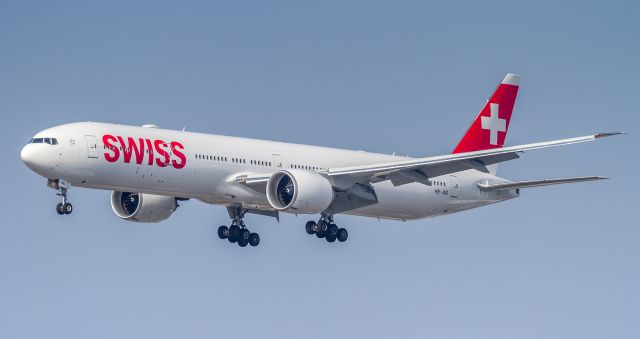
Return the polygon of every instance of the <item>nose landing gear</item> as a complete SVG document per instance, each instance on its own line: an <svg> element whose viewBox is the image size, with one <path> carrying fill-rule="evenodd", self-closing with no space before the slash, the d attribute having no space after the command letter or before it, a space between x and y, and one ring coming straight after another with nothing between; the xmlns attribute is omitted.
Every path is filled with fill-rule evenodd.
<svg viewBox="0 0 640 339"><path fill-rule="evenodd" d="M56 205L56 212L60 215L71 214L73 210L72 204L67 201L68 190L71 188L68 182L59 179L53 180L50 179L46 185L58 191L56 194L61 197L61 202Z"/></svg>
<svg viewBox="0 0 640 339"><path fill-rule="evenodd" d="M311 235L315 234L317 238L325 238L326 241L332 243L336 240L340 242L345 242L348 237L348 233L346 229L338 227L333 220L333 217L330 215L322 215L320 219L317 223L313 221L308 221L305 226L305 230L307 234Z"/></svg>
<svg viewBox="0 0 640 339"><path fill-rule="evenodd" d="M232 243L236 243L241 247L245 247L249 245L253 247L258 246L260 242L260 238L258 234L249 231L246 227L243 220L246 211L241 208L234 208L228 207L229 213L232 217L232 224L228 227L223 225L218 228L218 235L220 239L226 239Z"/></svg>

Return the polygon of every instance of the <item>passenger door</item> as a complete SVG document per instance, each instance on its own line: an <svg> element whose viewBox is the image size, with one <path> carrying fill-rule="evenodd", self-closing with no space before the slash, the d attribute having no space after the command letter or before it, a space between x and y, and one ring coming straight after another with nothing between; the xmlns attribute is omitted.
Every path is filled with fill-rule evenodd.
<svg viewBox="0 0 640 339"><path fill-rule="evenodd" d="M279 154L273 154L272 156L273 164L272 162L272 167L276 170L282 169L283 167L283 165L281 157Z"/></svg>
<svg viewBox="0 0 640 339"><path fill-rule="evenodd" d="M453 198L458 198L458 195L460 190L460 186L457 175L451 175L449 176L450 180L450 183L449 196Z"/></svg>
<svg viewBox="0 0 640 339"><path fill-rule="evenodd" d="M88 158L98 158L99 154L96 137L92 135L85 135L85 139L87 144L87 152Z"/></svg>

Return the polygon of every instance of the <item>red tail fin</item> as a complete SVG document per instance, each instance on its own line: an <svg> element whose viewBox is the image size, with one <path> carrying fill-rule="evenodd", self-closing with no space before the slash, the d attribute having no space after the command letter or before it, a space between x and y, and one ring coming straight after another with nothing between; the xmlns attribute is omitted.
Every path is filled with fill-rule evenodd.
<svg viewBox="0 0 640 339"><path fill-rule="evenodd" d="M501 148L504 144L512 114L513 108L519 87L519 76L514 74L507 74L480 112L466 133L455 148L453 153L458 153L469 152L488 149Z"/></svg>

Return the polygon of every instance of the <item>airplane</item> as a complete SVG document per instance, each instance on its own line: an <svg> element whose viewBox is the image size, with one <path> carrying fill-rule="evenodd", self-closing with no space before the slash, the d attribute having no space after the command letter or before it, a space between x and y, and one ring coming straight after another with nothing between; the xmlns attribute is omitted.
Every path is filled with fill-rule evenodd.
<svg viewBox="0 0 640 339"><path fill-rule="evenodd" d="M133 126L93 122L79 122L60 125L38 132L21 151L21 160L34 172L47 179L47 186L56 190L61 199L55 208L59 215L69 214L74 210L67 196L71 186L112 191L110 201L113 212L123 220L138 222L160 222L170 217L182 201L193 199L227 208L232 223L218 227L218 236L242 247L257 246L260 242L259 234L249 231L244 222L247 212L279 219L280 213L319 215L319 219L305 223L306 232L331 243L347 241L349 231L337 225L333 217L339 214L405 221L451 214L519 197L521 189L550 185L607 179L599 176L590 176L522 181L515 182L497 176L497 164L519 158L521 152L591 141L623 133L600 133L579 137L513 146L504 146L519 86L520 76L508 73L485 104L451 154L416 158L254 139L161 129L154 125Z"/></svg>

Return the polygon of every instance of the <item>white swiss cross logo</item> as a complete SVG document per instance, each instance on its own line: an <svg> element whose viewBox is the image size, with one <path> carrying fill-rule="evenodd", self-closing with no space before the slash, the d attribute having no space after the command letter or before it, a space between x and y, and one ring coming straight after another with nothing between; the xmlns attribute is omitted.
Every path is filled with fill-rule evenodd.
<svg viewBox="0 0 640 339"><path fill-rule="evenodd" d="M499 104L495 103L490 103L490 108L491 116L489 117L481 116L481 128L485 129L490 131L490 145L498 145L498 132L506 132L506 119L502 119L498 117L499 108Z"/></svg>

